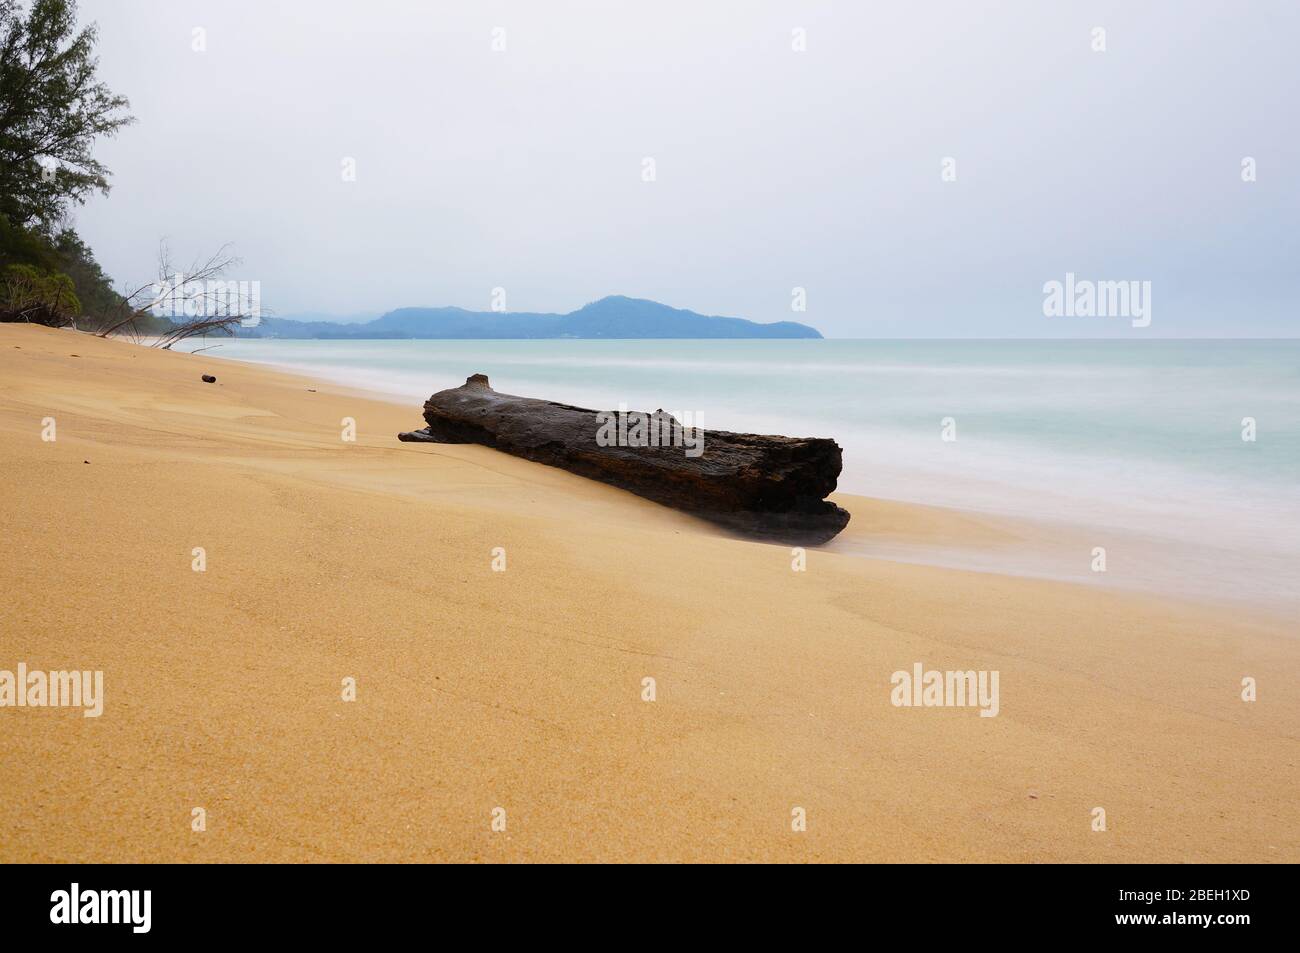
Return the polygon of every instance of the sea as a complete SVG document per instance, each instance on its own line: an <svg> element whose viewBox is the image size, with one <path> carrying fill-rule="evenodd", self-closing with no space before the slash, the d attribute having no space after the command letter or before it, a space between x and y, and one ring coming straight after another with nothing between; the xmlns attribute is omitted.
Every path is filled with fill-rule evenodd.
<svg viewBox="0 0 1300 953"><path fill-rule="evenodd" d="M508 341L235 339L205 355L272 365L412 402L412 427L420 425L418 406L431 392L460 385L472 373L486 373L495 390L599 409L667 410L709 429L834 438L843 448L842 492L1068 526L1086 552L1019 559L1011 551L993 556L882 542L879 547L858 543L864 555L1196 593L1222 599L1300 603L1300 340L1093 340L1085 341L927 340L568 340ZM1120 573L1096 571L1093 549L1118 539Z"/></svg>

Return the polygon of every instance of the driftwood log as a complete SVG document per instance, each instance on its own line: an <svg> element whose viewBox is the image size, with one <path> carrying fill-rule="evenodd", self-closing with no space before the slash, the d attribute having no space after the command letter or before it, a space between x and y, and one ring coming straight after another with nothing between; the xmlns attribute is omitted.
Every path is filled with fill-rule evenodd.
<svg viewBox="0 0 1300 953"><path fill-rule="evenodd" d="M794 544L814 545L831 539L846 526L851 514L824 498L834 490L842 466L841 449L832 439L771 436L691 429L664 412L597 411L494 392L484 374L474 374L463 386L434 393L424 404L425 429L398 434L402 441L479 444L613 485L668 506L697 515L747 535ZM664 437L648 447L636 439L647 431Z"/></svg>

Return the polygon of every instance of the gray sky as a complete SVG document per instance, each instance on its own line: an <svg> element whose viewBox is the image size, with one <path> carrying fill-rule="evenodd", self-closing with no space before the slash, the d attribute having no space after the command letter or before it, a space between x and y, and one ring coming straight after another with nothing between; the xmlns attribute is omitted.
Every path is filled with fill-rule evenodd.
<svg viewBox="0 0 1300 953"><path fill-rule="evenodd" d="M261 281L263 304L277 312L379 313L399 306L450 305L486 310L500 285L510 310L567 311L614 292L756 321L803 320L831 336L1294 336L1298 331L1300 4L1292 2L721 2L282 2L250 0L81 0L82 19L100 23L101 75L130 101L138 122L98 148L115 187L76 212L76 225L117 280L149 280L163 235L181 261L231 240L245 262L232 277ZM1137 331L1126 318L1044 317L1042 285L1070 271L1082 279L1151 281L1152 326ZM791 313L791 288L807 288L807 312ZM1244 156L1256 159L1257 182L1241 181ZM956 159L956 182L941 179L943 158ZM644 158L655 159L656 182L643 182ZM794 29L806 30L806 52L792 50ZM355 158L356 181L343 181L342 161ZM1093 52L1095 26L1105 28L1105 52ZM205 30L206 51L194 51L194 28ZM504 29L505 52L492 50L496 27Z"/></svg>

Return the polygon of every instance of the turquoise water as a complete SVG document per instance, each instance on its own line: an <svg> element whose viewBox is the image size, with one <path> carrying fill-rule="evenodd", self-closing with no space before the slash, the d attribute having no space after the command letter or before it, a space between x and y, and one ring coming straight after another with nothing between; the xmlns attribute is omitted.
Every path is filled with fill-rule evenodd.
<svg viewBox="0 0 1300 953"><path fill-rule="evenodd" d="M284 366L410 400L416 426L419 402L436 390L459 385L470 373L486 372L497 390L603 409L618 406L692 413L705 428L834 437L845 449L841 490L880 497L1067 521L1086 527L1111 527L1260 558L1292 569L1300 565L1296 529L1300 518L1300 341L644 341L289 341L235 340L206 354ZM1256 419L1256 441L1242 441L1244 417ZM941 440L943 418L954 420L956 440Z"/></svg>

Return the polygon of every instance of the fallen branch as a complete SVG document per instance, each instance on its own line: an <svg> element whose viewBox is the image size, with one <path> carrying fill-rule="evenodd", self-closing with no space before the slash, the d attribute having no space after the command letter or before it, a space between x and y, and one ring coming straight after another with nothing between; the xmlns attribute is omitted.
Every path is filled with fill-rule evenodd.
<svg viewBox="0 0 1300 953"><path fill-rule="evenodd" d="M485 375L475 374L460 387L433 394L424 405L425 429L398 435L402 441L480 444L617 486L670 507L689 512L751 536L791 543L814 544L830 540L844 528L851 515L824 498L834 490L841 467L841 449L832 439L753 435L689 428L661 410L653 414L591 410L494 392ZM652 433L661 435L652 446L626 437Z"/></svg>

